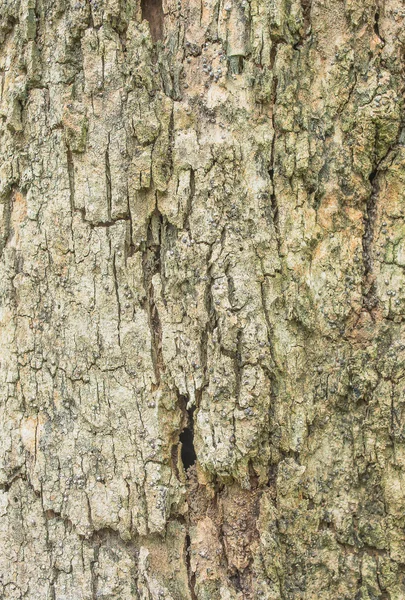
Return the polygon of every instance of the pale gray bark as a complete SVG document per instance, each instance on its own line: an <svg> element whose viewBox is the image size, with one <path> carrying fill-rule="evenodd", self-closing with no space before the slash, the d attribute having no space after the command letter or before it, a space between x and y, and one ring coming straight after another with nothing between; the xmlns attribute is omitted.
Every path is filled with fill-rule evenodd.
<svg viewBox="0 0 405 600"><path fill-rule="evenodd" d="M162 0L9 0L0 0L0 68L1 78L0 251L0 598L32 600L125 600L358 599L402 600L405 596L405 429L404 380L405 154L402 135L405 6L398 0Z"/></svg>

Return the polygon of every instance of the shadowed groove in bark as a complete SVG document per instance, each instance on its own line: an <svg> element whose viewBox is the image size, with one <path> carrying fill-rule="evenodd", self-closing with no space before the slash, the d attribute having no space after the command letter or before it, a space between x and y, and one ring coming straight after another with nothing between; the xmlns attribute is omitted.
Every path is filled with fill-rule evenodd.
<svg viewBox="0 0 405 600"><path fill-rule="evenodd" d="M369 179L371 187L371 191L366 204L366 208L364 216L364 231L362 243L363 247L364 273L365 278L367 278L371 272L373 267L372 254L372 245L374 234L374 226L376 214L376 201L378 193L378 167L371 172Z"/></svg>
<svg viewBox="0 0 405 600"><path fill-rule="evenodd" d="M311 14L312 0L301 0L301 5L303 14L304 22L304 30L306 36L307 34L308 28L310 27L311 23Z"/></svg>
<svg viewBox="0 0 405 600"><path fill-rule="evenodd" d="M108 137L108 141L107 146L105 153L105 163L106 185L106 192L107 210L108 220L110 223L111 219L112 195L111 172L110 166L109 153L110 137Z"/></svg>
<svg viewBox="0 0 405 600"><path fill-rule="evenodd" d="M242 592L243 590L241 579L241 575L239 571L237 569L234 573L229 576L229 579L232 584L234 588L237 592Z"/></svg>
<svg viewBox="0 0 405 600"><path fill-rule="evenodd" d="M195 574L192 569L191 562L191 542L190 535L187 533L185 540L185 558L187 569L189 587L191 598L191 600L197 600L197 596L195 592Z"/></svg>
<svg viewBox="0 0 405 600"><path fill-rule="evenodd" d="M6 245L10 234L10 230L11 222L10 224L12 205L13 201L13 197L15 193L15 188L13 187L10 192L3 205L2 226L0 232L0 258Z"/></svg>
<svg viewBox="0 0 405 600"><path fill-rule="evenodd" d="M379 26L380 14L378 10L377 10L375 14L374 21L374 31L381 41L383 45L385 45L385 41L383 37L381 36Z"/></svg>
<svg viewBox="0 0 405 600"><path fill-rule="evenodd" d="M180 435L181 449L181 457L182 461L185 471L195 464L197 459L196 453L194 447L194 415L195 407L186 410L187 414L187 424L184 428Z"/></svg>
<svg viewBox="0 0 405 600"><path fill-rule="evenodd" d="M196 408L195 406L187 409L188 398L178 392L177 395L178 399L177 406L181 413L181 421L179 429L175 433L175 440L171 449L171 460L172 468L178 480L181 479L178 467L179 458L181 459L185 472L196 463L196 455L194 447L194 420L193 416Z"/></svg>
<svg viewBox="0 0 405 600"><path fill-rule="evenodd" d="M192 209L192 205L195 194L195 176L194 169L190 168L190 177L189 192L186 205L184 217L184 228L190 232L190 217Z"/></svg>
<svg viewBox="0 0 405 600"><path fill-rule="evenodd" d="M147 234L146 247L143 253L142 260L144 287L146 295L146 309L148 316L151 338L151 350L157 385L160 385L161 379L161 372L164 367L162 348L162 328L154 296L154 288L152 280L154 275L161 272L161 234L163 221L163 217L156 207L148 223Z"/></svg>
<svg viewBox="0 0 405 600"><path fill-rule="evenodd" d="M164 15L162 5L162 0L141 0L142 18L147 20L149 23L151 34L152 40L155 42L163 38L163 31Z"/></svg>
<svg viewBox="0 0 405 600"><path fill-rule="evenodd" d="M71 212L73 218L74 206L75 193L74 170L74 165L72 152L69 146L67 149L67 166L68 170L69 188L69 195Z"/></svg>
<svg viewBox="0 0 405 600"><path fill-rule="evenodd" d="M114 285L114 289L117 305L117 314L118 318L117 329L118 345L121 345L121 336L120 332L121 328L121 308L119 295L118 282L117 272L115 260L115 254L112 260L112 265Z"/></svg>
<svg viewBox="0 0 405 600"><path fill-rule="evenodd" d="M276 237L278 252L280 254L281 245L279 221L279 212L275 189L275 179L274 175L275 163L275 150L276 134L274 113L277 96L277 89L278 81L276 76L273 81L272 119L273 133L273 137L271 146L270 167L268 171L272 188L270 196L271 210L272 218Z"/></svg>

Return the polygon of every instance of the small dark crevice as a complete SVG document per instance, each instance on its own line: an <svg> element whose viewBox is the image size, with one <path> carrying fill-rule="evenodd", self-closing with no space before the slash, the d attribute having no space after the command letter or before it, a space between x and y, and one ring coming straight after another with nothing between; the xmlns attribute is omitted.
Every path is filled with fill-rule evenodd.
<svg viewBox="0 0 405 600"><path fill-rule="evenodd" d="M8 194L3 206L3 216L1 225L2 225L0 232L0 258L2 255L5 247L10 236L11 228L11 218L13 199L16 189L14 186L10 188L10 193Z"/></svg>
<svg viewBox="0 0 405 600"><path fill-rule="evenodd" d="M205 327L201 332L200 353L200 362L203 374L204 374L204 382L203 387L196 391L196 407L200 406L202 391L208 384L207 370L208 358L208 342L209 324L208 320Z"/></svg>
<svg viewBox="0 0 405 600"><path fill-rule="evenodd" d="M242 379L242 330L238 328L237 335L237 350L233 354L233 362L235 377L235 395L238 402L239 402L240 394Z"/></svg>
<svg viewBox="0 0 405 600"><path fill-rule="evenodd" d="M277 496L277 485L278 467L278 463L273 463L269 465L268 470L268 478L266 484L270 491L272 500L275 500Z"/></svg>
<svg viewBox="0 0 405 600"><path fill-rule="evenodd" d="M50 584L50 596L51 600L56 600L55 583L57 575L57 570L54 566L53 570L53 574L52 579L53 579Z"/></svg>
<svg viewBox="0 0 405 600"><path fill-rule="evenodd" d="M382 37L380 33L379 26L380 15L379 11L376 11L374 19L374 23L373 28L375 33L384 45L385 45L385 41L383 37Z"/></svg>
<svg viewBox="0 0 405 600"><path fill-rule="evenodd" d="M90 575L91 579L90 583L92 596L93 600L97 599L97 589L98 585L97 584L98 580L94 564L98 562L99 552L100 546L95 544L94 549L94 557L92 561L90 563Z"/></svg>
<svg viewBox="0 0 405 600"><path fill-rule="evenodd" d="M113 260L111 261L112 267L114 284L114 288L117 305L118 324L117 325L118 345L121 346L120 330L121 326L121 307L119 295L119 288L117 272L115 260L115 256L113 256Z"/></svg>
<svg viewBox="0 0 405 600"><path fill-rule="evenodd" d="M371 192L366 204L366 209L364 217L364 231L362 243L363 247L363 252L365 272L366 277L372 270L371 247L374 235L374 225L376 213L376 197L378 193L378 184L377 177L378 169L376 168L370 173L369 180L371 188Z"/></svg>
<svg viewBox="0 0 405 600"><path fill-rule="evenodd" d="M273 71L276 57L278 48L278 46L280 42L279 40L276 41L272 40L272 45L270 51L270 70ZM273 85L273 89L274 91L274 87Z"/></svg>
<svg viewBox="0 0 405 600"><path fill-rule="evenodd" d="M255 471L251 460L249 460L248 466L250 486L252 490L258 489L260 484L259 477Z"/></svg>
<svg viewBox="0 0 405 600"><path fill-rule="evenodd" d="M194 169L191 168L190 173L190 195L191 199L194 197L195 193L195 176Z"/></svg>
<svg viewBox="0 0 405 600"><path fill-rule="evenodd" d="M86 0L86 4L90 5L89 6L88 15L88 26L90 29L94 29L95 28L93 16L93 9L91 0Z"/></svg>
<svg viewBox="0 0 405 600"><path fill-rule="evenodd" d="M364 232L362 240L364 272L363 277L366 288L364 291L365 305L366 309L370 311L376 306L375 288L374 284L370 281L373 268L372 253L372 247L374 236L374 226L376 215L376 200L378 192L378 182L377 178L378 172L378 167L371 172L369 179L371 187L371 192L366 204L366 208L363 220L364 224Z"/></svg>
<svg viewBox="0 0 405 600"><path fill-rule="evenodd" d="M270 178L272 185L272 192L270 195L271 210L272 218L275 230L277 237L278 247L280 244L279 217L278 205L274 189L274 169L272 168L268 170Z"/></svg>
<svg viewBox="0 0 405 600"><path fill-rule="evenodd" d="M128 258L132 257L135 253L136 252L136 248L133 239L133 227L131 209L129 203L129 194L127 198L128 202L128 206L127 210L128 214L129 230L129 243L127 251L127 258Z"/></svg>
<svg viewBox="0 0 405 600"><path fill-rule="evenodd" d="M235 590L239 592L243 591L243 589L241 579L241 575L239 571L236 571L234 574L230 575L229 579L233 586Z"/></svg>
<svg viewBox="0 0 405 600"><path fill-rule="evenodd" d="M24 481L28 481L27 478L26 474L22 472L21 468L17 468L19 469L15 469L13 473L10 477L8 481L2 484L0 484L0 490L4 493L8 492L10 489L12 485L15 480L20 479Z"/></svg>
<svg viewBox="0 0 405 600"><path fill-rule="evenodd" d="M277 77L274 77L272 95L272 117L273 137L271 146L270 167L268 171L271 183L271 188L270 200L273 223L275 231L278 250L280 256L281 242L280 237L279 216L279 212L277 200L275 192L275 182L274 177L275 155L276 127L274 113L277 100L277 91L278 81Z"/></svg>
<svg viewBox="0 0 405 600"><path fill-rule="evenodd" d="M168 176L168 180L173 174L173 159L172 150L174 146L175 141L174 140L175 135L174 122L174 110L172 107L169 124L168 137L168 164L167 168Z"/></svg>
<svg viewBox="0 0 405 600"><path fill-rule="evenodd" d="M185 207L184 222L184 228L189 231L190 229L190 225L189 221L192 208L192 205L195 194L195 176L194 171L191 167L190 172L189 195L188 194L186 209Z"/></svg>
<svg viewBox="0 0 405 600"><path fill-rule="evenodd" d="M172 469L178 481L179 479L180 481L180 476L178 468L178 454L179 446L177 443L172 445L171 452L171 461Z"/></svg>
<svg viewBox="0 0 405 600"><path fill-rule="evenodd" d="M107 207L108 221L111 221L112 197L111 173L110 167L109 154L109 145L110 141L108 138L108 143L107 148L105 154L105 162L106 184L106 191Z"/></svg>
<svg viewBox="0 0 405 600"><path fill-rule="evenodd" d="M307 35L308 30L311 25L311 20L310 18L311 14L311 10L312 0L301 0L301 6L303 15L304 23L304 27L305 35Z"/></svg>
<svg viewBox="0 0 405 600"><path fill-rule="evenodd" d="M195 585L196 579L194 571L192 570L191 561L191 541L190 536L187 532L185 539L185 557L188 579L190 594L192 600L197 600L197 596L195 590Z"/></svg>
<svg viewBox="0 0 405 600"><path fill-rule="evenodd" d="M150 30L152 39L154 43L163 38L163 32L164 16L162 4L162 0L141 0L141 4L142 18L149 22Z"/></svg>
<svg viewBox="0 0 405 600"><path fill-rule="evenodd" d="M147 231L147 236L146 245L143 252L142 261L144 286L146 299L145 306L148 316L149 324L151 335L151 350L157 385L159 386L161 381L161 374L164 369L164 365L162 349L162 329L160 319L155 300L155 293L152 280L154 275L161 272L161 235L163 224L163 217L157 207L156 207L150 218Z"/></svg>
<svg viewBox="0 0 405 600"><path fill-rule="evenodd" d="M67 149L67 159L68 177L69 181L70 201L71 213L73 217L74 209L75 188L74 173L74 168L73 155L69 146Z"/></svg>
<svg viewBox="0 0 405 600"><path fill-rule="evenodd" d="M196 463L197 458L194 446L194 422L193 418L195 407L189 408L191 409L186 409L187 417L187 421L186 425L180 435L179 439L181 443L181 457L182 461L185 471L186 471L192 466Z"/></svg>

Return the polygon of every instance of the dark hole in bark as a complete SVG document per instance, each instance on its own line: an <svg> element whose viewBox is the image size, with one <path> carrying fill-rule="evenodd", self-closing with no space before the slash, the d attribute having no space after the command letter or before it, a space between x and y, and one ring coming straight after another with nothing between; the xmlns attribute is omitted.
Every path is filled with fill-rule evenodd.
<svg viewBox="0 0 405 600"><path fill-rule="evenodd" d="M155 42L163 37L163 23L164 15L162 5L162 0L141 0L142 18L147 20L149 23L152 40Z"/></svg>
<svg viewBox="0 0 405 600"><path fill-rule="evenodd" d="M374 27L374 31L380 38L379 29L379 16L380 18L379 12L376 12L375 14Z"/></svg>
<svg viewBox="0 0 405 600"><path fill-rule="evenodd" d="M188 576L189 583L189 587L191 594L191 600L198 600L195 591L195 581L196 577L191 565L191 542L190 535L187 533L185 542L186 546L185 547L185 558Z"/></svg>
<svg viewBox="0 0 405 600"><path fill-rule="evenodd" d="M186 470L190 467L195 464L196 460L196 455L194 447L194 433L193 418L194 408L187 410L188 418L188 424L183 430L180 435L181 449L181 457L184 468Z"/></svg>
<svg viewBox="0 0 405 600"><path fill-rule="evenodd" d="M240 573L241 572L237 571L229 577L232 584L237 591L241 591L243 590L241 580Z"/></svg>

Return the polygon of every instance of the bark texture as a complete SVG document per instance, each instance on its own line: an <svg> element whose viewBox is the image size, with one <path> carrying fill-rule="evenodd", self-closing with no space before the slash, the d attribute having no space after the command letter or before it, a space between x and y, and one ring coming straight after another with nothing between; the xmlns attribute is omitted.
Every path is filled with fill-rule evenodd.
<svg viewBox="0 0 405 600"><path fill-rule="evenodd" d="M405 137L403 133L405 6L402 0L65 0L0 0L0 391L0 598L8 600L377 600L405 599Z"/></svg>

